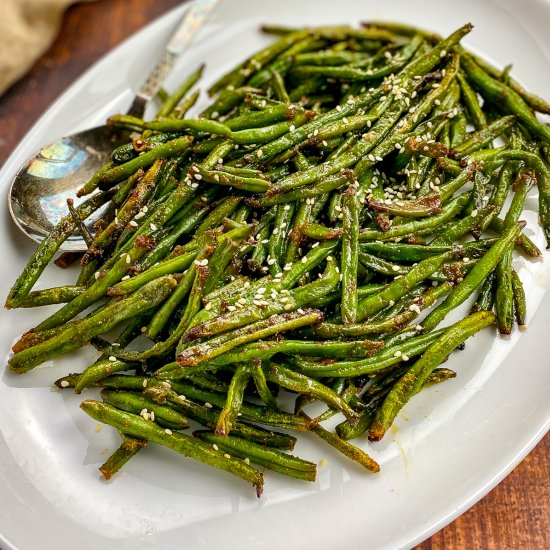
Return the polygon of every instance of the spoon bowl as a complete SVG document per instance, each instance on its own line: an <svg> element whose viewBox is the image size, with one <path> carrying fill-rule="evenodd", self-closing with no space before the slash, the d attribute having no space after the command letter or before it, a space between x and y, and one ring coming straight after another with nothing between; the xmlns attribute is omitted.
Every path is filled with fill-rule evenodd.
<svg viewBox="0 0 550 550"><path fill-rule="evenodd" d="M39 150L20 170L12 182L9 192L9 208L11 216L18 227L34 241L41 242L52 230L59 221L68 214L67 199L72 198L76 207L89 197L77 198L76 191L110 160L110 155L113 149L128 141L128 133L117 131L108 126L99 126L62 138ZM66 251L86 251L87 246L81 235L76 232L59 247ZM91 228L96 221L101 218L104 208L100 208L85 221L87 227Z"/></svg>

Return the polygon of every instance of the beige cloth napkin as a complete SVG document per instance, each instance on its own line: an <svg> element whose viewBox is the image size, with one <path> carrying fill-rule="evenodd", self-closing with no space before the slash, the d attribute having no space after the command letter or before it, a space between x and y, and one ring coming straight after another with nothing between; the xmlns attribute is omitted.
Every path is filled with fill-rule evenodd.
<svg viewBox="0 0 550 550"><path fill-rule="evenodd" d="M64 10L76 0L0 0L0 34L2 41L0 48L0 95L13 83L24 75L32 65L47 49L53 41L59 30Z"/></svg>

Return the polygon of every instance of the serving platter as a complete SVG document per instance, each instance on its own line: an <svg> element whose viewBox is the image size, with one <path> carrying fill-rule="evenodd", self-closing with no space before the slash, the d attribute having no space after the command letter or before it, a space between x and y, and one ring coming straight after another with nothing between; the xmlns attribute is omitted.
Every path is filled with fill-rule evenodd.
<svg viewBox="0 0 550 550"><path fill-rule="evenodd" d="M81 397L50 391L52 381L65 373L78 371L96 357L90 348L47 364L25 376L3 372L0 393L0 549L50 548L123 549L188 547L200 549L222 546L227 548L330 547L382 549L408 548L432 534L482 497L522 459L550 427L547 332L550 328L550 255L539 262L516 259L514 263L526 285L529 314L527 331L504 340L487 329L468 342L465 352L454 354L447 365L458 372L457 378L423 392L405 407L389 437L378 445L359 441L382 466L381 474L367 474L312 437L301 437L295 454L321 463L317 482L311 485L267 473L265 493L259 501L249 487L225 474L151 446L129 463L121 474L108 483L100 480L97 468L117 445L117 434L108 427L100 428L77 408ZM445 35L470 20L476 27L463 44L500 66L514 62L514 75L529 88L544 96L550 88L550 42L545 23L550 17L550 4L542 0L462 0L358 1L225 0L199 35L192 49L181 58L167 85L169 89L203 61L208 64L203 88L250 53L272 40L258 31L260 23L299 25L358 23L363 20L389 20L418 25ZM26 136L0 171L0 188L5 192L21 164L38 148L60 136L100 123L109 115L123 110L186 8L185 4L149 26L97 63L62 95ZM0 292L3 297L35 247L14 228L4 202L0 215L3 238L0 242ZM13 340L48 314L45 307L42 311L5 311L1 313L0 354L6 360ZM536 195L529 198L523 218L528 221L529 234L542 248L544 239L536 221ZM73 281L75 272L49 269L39 283L41 288Z"/></svg>

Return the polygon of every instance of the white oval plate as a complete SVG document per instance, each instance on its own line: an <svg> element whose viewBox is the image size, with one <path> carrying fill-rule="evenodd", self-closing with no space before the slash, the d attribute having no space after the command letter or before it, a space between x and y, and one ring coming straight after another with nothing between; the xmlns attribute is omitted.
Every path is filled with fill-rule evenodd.
<svg viewBox="0 0 550 550"><path fill-rule="evenodd" d="M550 380L547 355L550 324L550 298L543 293L550 285L549 256L539 262L515 261L528 290L529 330L508 340L495 338L488 329L467 344L466 352L453 355L448 365L460 373L456 379L423 392L405 408L388 440L367 447L383 468L378 476L366 473L308 434L300 438L297 454L314 460L327 459L314 485L267 474L265 495L257 501L250 487L228 475L152 446L141 453L111 483L100 481L97 468L118 444L113 429L101 429L78 409L79 396L49 392L52 381L67 372L78 371L94 358L93 350L83 350L20 377L4 372L0 389L0 545L4 550L38 548L74 549L211 548L243 549L298 548L407 548L423 540L466 510L500 481L524 457L548 429ZM550 89L549 34L550 5L545 1L415 0L369 1L337 0L225 0L181 62L168 87L201 62L207 61L207 83L271 39L256 31L263 22L299 25L354 23L367 19L387 19L418 25L445 34L470 20L477 27L463 42L500 65L515 62L514 74L534 91L547 95ZM39 147L64 134L102 122L109 114L123 110L186 7L179 8L149 26L92 67L49 109L19 145L0 173L0 183L4 191L21 164ZM35 246L21 236L10 221L5 203L0 214L4 238L0 242L2 298ZM0 339L2 357L7 358L11 344L21 332L39 322L48 312L22 311L3 312ZM51 268L40 283L41 288L70 281L74 274ZM533 211L526 211L531 233L541 247L544 242Z"/></svg>

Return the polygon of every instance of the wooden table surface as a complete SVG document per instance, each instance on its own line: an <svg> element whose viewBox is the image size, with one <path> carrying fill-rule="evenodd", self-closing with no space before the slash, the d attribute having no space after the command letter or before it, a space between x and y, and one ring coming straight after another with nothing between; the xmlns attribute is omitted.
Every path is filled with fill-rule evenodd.
<svg viewBox="0 0 550 550"><path fill-rule="evenodd" d="M93 62L132 33L171 8L179 4L181 0L101 0L91 4L78 4L69 9L65 16L61 35L25 78L17 83L0 98L0 167L25 133L51 102ZM431 538L418 546L416 550L461 549L475 550L510 549L539 549L550 548L550 437L546 436L532 452L503 482L471 509Z"/></svg>

